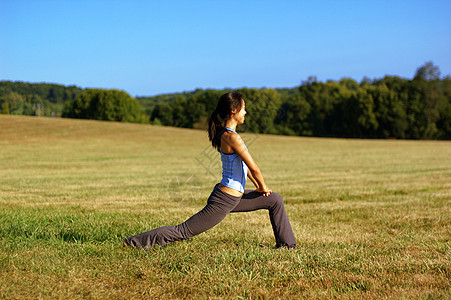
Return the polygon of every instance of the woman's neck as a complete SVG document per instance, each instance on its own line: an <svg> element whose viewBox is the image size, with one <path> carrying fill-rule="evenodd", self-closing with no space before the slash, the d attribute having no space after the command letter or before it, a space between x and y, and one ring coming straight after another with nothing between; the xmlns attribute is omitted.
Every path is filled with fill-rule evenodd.
<svg viewBox="0 0 451 300"><path fill-rule="evenodd" d="M237 126L236 122L231 121L233 120L228 120L225 125L225 127L227 127L235 131L236 131L236 126Z"/></svg>

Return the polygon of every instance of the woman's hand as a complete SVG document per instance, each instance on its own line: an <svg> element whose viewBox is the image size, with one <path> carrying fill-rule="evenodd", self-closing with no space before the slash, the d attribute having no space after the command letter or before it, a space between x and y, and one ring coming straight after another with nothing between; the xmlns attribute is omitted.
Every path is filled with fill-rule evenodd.
<svg viewBox="0 0 451 300"><path fill-rule="evenodd" d="M265 196L269 196L272 192L271 190L266 187L262 188L263 187L260 187L256 189L256 192L262 193L264 197Z"/></svg>

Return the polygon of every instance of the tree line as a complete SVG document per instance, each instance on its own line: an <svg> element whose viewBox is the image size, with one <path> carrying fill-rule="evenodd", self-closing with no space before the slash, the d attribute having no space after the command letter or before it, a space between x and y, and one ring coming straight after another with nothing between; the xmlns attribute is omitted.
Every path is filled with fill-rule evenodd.
<svg viewBox="0 0 451 300"><path fill-rule="evenodd" d="M439 68L429 61L417 69L413 79L408 79L392 76L372 80L365 78L359 83L349 78L333 81L320 82L313 76L302 82L300 86L293 88L277 89L263 88L259 89L243 88L234 90L243 94L249 116L241 129L248 132L304 136L362 138L438 139L451 139L451 80L449 76L441 78ZM232 89L217 90L211 89L146 97L133 98L125 92L116 90L83 89L72 86L67 87L53 84L34 84L18 82L0 81L0 109L1 113L51 116L133 122L189 128L205 129L209 112L214 110L218 99L223 93Z"/></svg>
<svg viewBox="0 0 451 300"><path fill-rule="evenodd" d="M35 84L22 82L0 81L0 113L6 114L40 116L50 116L61 117L63 112L65 102L73 100L79 96L84 89L74 86L66 86L55 84L39 83Z"/></svg>
<svg viewBox="0 0 451 300"><path fill-rule="evenodd" d="M244 126L247 132L304 136L360 138L439 139L451 139L451 77L440 78L439 68L429 62L418 68L413 79L406 79L395 76L386 76L381 79L372 79L365 78L359 83L352 79L346 78L336 81L319 82L315 77L311 77L298 87L290 89L252 89L244 88L235 90L243 94L245 100L248 117ZM214 110L218 97L227 90L197 90L193 92L138 98L149 116L152 123L173 126L191 128L205 128L208 114Z"/></svg>

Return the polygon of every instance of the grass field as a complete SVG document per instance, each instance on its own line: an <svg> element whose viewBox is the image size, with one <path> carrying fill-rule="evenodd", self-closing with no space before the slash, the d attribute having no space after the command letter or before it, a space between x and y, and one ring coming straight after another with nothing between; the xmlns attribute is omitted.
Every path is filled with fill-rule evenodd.
<svg viewBox="0 0 451 300"><path fill-rule="evenodd" d="M160 226L177 224L201 209L220 175L219 155L210 150L206 132L144 125L50 118L0 116L0 298L14 299L59 298L197 298L268 299L329 298L450 299L451 261L451 142L422 141L322 139L243 134L251 152L262 170L269 188L282 195L298 244L296 251L274 249L274 239L266 211L230 215L216 227L192 239L147 251L122 248L122 241L125 237Z"/></svg>

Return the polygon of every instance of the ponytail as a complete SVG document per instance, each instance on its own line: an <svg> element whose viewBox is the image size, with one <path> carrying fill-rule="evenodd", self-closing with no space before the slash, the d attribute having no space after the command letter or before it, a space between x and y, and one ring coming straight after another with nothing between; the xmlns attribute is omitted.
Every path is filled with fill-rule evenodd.
<svg viewBox="0 0 451 300"><path fill-rule="evenodd" d="M225 123L228 119L230 115L231 111L240 109L242 104L242 95L237 92L230 92L221 96L219 100L216 108L211 114L208 121L208 135L213 147L219 151L220 151L221 141L221 134L225 127Z"/></svg>
<svg viewBox="0 0 451 300"><path fill-rule="evenodd" d="M220 135L225 126L222 122L219 121L218 114L217 110L215 109L211 114L209 119L208 122L208 129L209 139L211 142L213 147L217 149L219 152L220 142Z"/></svg>

